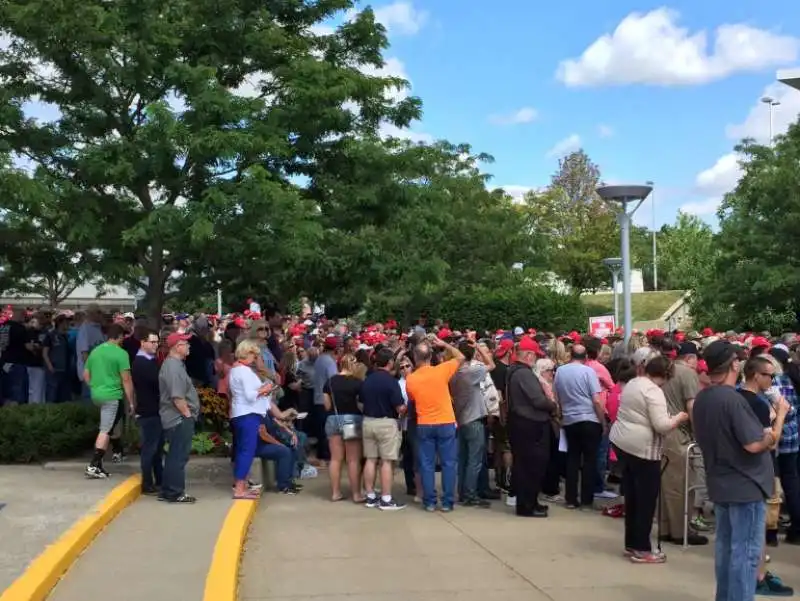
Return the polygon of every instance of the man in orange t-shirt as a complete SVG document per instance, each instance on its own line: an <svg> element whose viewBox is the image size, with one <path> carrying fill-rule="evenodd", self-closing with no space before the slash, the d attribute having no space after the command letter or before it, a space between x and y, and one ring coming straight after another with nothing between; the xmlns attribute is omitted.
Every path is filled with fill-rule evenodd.
<svg viewBox="0 0 800 601"><path fill-rule="evenodd" d="M426 511L436 511L435 469L437 453L440 459L442 468L442 512L453 511L458 457L458 448L456 434L456 420L450 392L449 383L464 360L463 354L456 348L436 337L430 337L415 346L413 352L416 368L407 378L406 387L409 400L413 403L417 418L417 432L419 448L419 467L423 490L423 503ZM453 358L436 366L431 365L433 347L446 349Z"/></svg>

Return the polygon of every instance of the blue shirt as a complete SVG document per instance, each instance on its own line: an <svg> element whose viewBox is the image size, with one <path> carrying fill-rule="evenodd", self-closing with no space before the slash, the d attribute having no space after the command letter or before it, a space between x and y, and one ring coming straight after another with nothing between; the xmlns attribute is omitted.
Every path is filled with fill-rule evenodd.
<svg viewBox="0 0 800 601"><path fill-rule="evenodd" d="M360 399L363 406L363 416L373 418L398 418L397 408L405 404L400 385L397 379L385 370L377 369L367 377L361 388Z"/></svg>
<svg viewBox="0 0 800 601"><path fill-rule="evenodd" d="M797 393L789 377L785 374L775 375L773 381L789 404L791 408L786 415L781 437L778 446L778 454L796 453L800 452L800 437L798 425L798 398Z"/></svg>
<svg viewBox="0 0 800 601"><path fill-rule="evenodd" d="M601 387L598 376L592 368L580 363L572 362L557 368L554 383L554 387L563 415L562 424L567 425L587 421L599 423L594 404L594 395L601 393Z"/></svg>

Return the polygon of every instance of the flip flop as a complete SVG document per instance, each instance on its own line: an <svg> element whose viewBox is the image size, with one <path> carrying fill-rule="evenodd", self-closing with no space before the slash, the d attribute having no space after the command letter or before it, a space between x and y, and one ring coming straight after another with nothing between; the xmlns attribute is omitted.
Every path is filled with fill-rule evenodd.
<svg viewBox="0 0 800 601"><path fill-rule="evenodd" d="M260 494L256 491L251 490L247 490L247 491L241 494L242 495L233 494L233 500L256 500L260 498Z"/></svg>
<svg viewBox="0 0 800 601"><path fill-rule="evenodd" d="M334 497L331 498L331 502L339 502L343 500L344 498L343 494L338 496Z"/></svg>
<svg viewBox="0 0 800 601"><path fill-rule="evenodd" d="M353 499L353 503L359 505L360 505L366 502L366 497L363 497L359 499Z"/></svg>

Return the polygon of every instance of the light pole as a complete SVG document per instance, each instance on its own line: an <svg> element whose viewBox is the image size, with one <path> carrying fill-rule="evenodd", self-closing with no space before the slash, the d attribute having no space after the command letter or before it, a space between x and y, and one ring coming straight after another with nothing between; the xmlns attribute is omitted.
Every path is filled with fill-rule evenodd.
<svg viewBox="0 0 800 601"><path fill-rule="evenodd" d="M652 245L653 267L653 287L654 291L658 291L658 281L657 258L656 222L655 201L654 194L651 194L652 222ZM644 183L652 188L654 185L654 181L647 181Z"/></svg>
<svg viewBox="0 0 800 601"><path fill-rule="evenodd" d="M596 189L598 194L604 201L615 206L617 213L617 218L621 232L621 244L624 308L624 338L626 345L630 338L632 330L631 281L630 238L631 219L633 215L652 190L650 185L616 185L614 186L602 186ZM628 205L632 203L636 203L630 211Z"/></svg>
<svg viewBox="0 0 800 601"><path fill-rule="evenodd" d="M615 327L619 327L619 307L618 286L619 276L621 272L623 262L621 258L606 258L601 262L610 270L612 277L613 300Z"/></svg>
<svg viewBox="0 0 800 601"><path fill-rule="evenodd" d="M216 292L217 294L217 314L221 320L222 312L222 292L221 288L217 288Z"/></svg>
<svg viewBox="0 0 800 601"><path fill-rule="evenodd" d="M769 106L769 145L772 146L773 144L773 109L781 104L780 101L776 100L769 96L765 96L761 98L761 102Z"/></svg>

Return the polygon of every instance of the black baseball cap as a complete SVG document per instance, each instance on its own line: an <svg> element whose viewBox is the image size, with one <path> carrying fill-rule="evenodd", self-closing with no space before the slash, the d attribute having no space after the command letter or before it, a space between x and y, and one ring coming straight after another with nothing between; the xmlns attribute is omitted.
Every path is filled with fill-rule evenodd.
<svg viewBox="0 0 800 601"><path fill-rule="evenodd" d="M742 359L743 350L739 347L725 340L719 340L710 344L703 352L703 357L708 367L709 373L717 372L720 368L732 359Z"/></svg>

